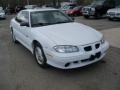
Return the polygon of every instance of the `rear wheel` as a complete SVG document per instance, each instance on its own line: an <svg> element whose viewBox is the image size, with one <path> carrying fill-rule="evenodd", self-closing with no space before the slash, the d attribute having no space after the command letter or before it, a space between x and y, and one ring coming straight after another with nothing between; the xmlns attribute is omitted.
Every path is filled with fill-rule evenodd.
<svg viewBox="0 0 120 90"><path fill-rule="evenodd" d="M45 68L47 66L46 62L47 60L44 53L43 49L40 44L36 43L38 44L35 44L34 51L34 55L36 59L38 64L42 67Z"/></svg>
<svg viewBox="0 0 120 90"><path fill-rule="evenodd" d="M110 18L109 16L108 20L113 21L113 18Z"/></svg>

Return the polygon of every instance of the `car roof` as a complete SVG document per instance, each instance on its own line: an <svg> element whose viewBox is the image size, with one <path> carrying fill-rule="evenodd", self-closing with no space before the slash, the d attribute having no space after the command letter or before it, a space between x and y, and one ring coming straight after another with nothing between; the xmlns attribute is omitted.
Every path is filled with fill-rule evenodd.
<svg viewBox="0 0 120 90"><path fill-rule="evenodd" d="M42 11L51 11L54 10L52 11L57 10L59 9L49 8L35 8L33 9L26 9L21 11L25 11L31 12Z"/></svg>

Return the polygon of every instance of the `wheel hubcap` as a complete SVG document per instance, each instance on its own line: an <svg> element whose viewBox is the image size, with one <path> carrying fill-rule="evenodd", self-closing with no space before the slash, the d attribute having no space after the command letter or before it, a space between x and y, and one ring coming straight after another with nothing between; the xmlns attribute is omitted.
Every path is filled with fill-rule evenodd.
<svg viewBox="0 0 120 90"><path fill-rule="evenodd" d="M13 33L13 30L12 33L12 37L13 41L15 41L15 37Z"/></svg>
<svg viewBox="0 0 120 90"><path fill-rule="evenodd" d="M41 49L38 47L36 47L35 52L37 61L39 64L43 64L44 62L44 61Z"/></svg>

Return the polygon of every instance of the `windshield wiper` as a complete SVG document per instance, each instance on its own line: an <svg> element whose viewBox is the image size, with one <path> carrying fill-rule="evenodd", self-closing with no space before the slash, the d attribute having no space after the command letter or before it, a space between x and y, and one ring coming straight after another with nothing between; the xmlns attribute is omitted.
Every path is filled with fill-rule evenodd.
<svg viewBox="0 0 120 90"><path fill-rule="evenodd" d="M42 26L46 26L51 24L49 23L43 23L39 22L41 23L32 24L33 27Z"/></svg>
<svg viewBox="0 0 120 90"><path fill-rule="evenodd" d="M54 24L58 24L65 23L74 22L72 21L57 21L59 22L55 22Z"/></svg>
<svg viewBox="0 0 120 90"><path fill-rule="evenodd" d="M44 26L56 24L67 23L72 22L74 21L57 21L59 22L51 23L42 23L32 24L33 27Z"/></svg>

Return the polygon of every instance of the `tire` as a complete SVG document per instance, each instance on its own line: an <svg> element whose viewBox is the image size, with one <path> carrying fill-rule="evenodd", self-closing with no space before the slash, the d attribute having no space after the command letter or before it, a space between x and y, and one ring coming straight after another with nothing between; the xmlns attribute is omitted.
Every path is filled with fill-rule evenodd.
<svg viewBox="0 0 120 90"><path fill-rule="evenodd" d="M100 19L101 17L102 16L98 13L93 17L96 19Z"/></svg>
<svg viewBox="0 0 120 90"><path fill-rule="evenodd" d="M113 21L113 18L110 18L109 16L108 20Z"/></svg>
<svg viewBox="0 0 120 90"><path fill-rule="evenodd" d="M47 60L44 53L42 46L38 43L37 42L34 46L34 55L37 62L42 68L46 68L47 66L47 62L46 64Z"/></svg>
<svg viewBox="0 0 120 90"><path fill-rule="evenodd" d="M13 29L11 29L12 41L12 42L16 44L17 43L19 42L17 41L13 31Z"/></svg>
<svg viewBox="0 0 120 90"><path fill-rule="evenodd" d="M86 19L89 19L90 16L86 15L84 15L85 20Z"/></svg>

